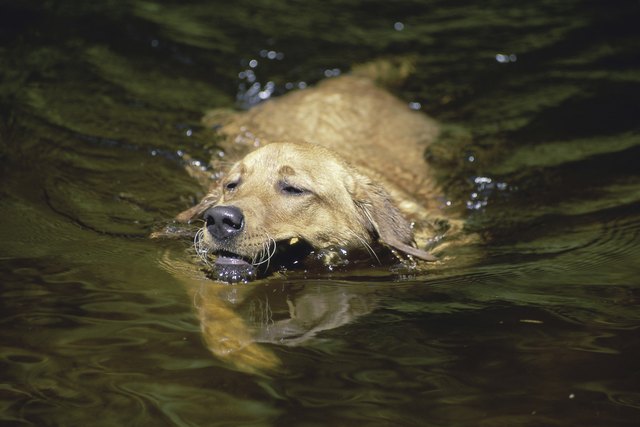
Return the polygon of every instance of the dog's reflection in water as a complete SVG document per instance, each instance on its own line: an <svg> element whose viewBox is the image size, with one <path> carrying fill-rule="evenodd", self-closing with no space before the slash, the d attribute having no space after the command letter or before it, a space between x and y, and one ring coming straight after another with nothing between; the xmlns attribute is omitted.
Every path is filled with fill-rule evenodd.
<svg viewBox="0 0 640 427"><path fill-rule="evenodd" d="M302 285L285 285L253 283L249 284L229 285L204 279L191 281L189 288L201 326L204 342L213 354L237 369L248 372L265 372L281 369L281 362L268 344L291 346L305 345L317 337L319 333L343 326L372 311L376 298L372 291L353 284L337 285L333 283L307 281Z"/></svg>
<svg viewBox="0 0 640 427"><path fill-rule="evenodd" d="M225 362L229 367L248 373L270 374L285 369L276 353L278 346L298 346L310 344L325 332L344 326L360 317L373 311L382 291L387 285L363 284L348 282L309 279L290 281L277 277L234 285L213 281L203 272L194 268L194 264L184 257L184 252L167 249L161 257L161 266L186 287L199 322L204 343L215 357Z"/></svg>

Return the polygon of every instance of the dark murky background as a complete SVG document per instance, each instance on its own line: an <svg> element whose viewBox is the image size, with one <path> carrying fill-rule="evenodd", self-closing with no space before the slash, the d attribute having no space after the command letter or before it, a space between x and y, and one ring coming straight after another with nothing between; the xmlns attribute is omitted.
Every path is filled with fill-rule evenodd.
<svg viewBox="0 0 640 427"><path fill-rule="evenodd" d="M640 420L640 131L639 2L557 1L291 1L27 1L0 1L0 255L2 320L0 405L2 425L210 425L632 426ZM183 170L179 149L205 161L215 148L213 134L198 124L205 108L246 106L376 58L408 54L417 56L417 73L395 93L446 124L447 152L430 153L431 165L439 170L453 206L464 210L471 229L491 238L481 247L484 259L468 267L444 267L427 275L402 280L381 270L339 281L330 277L304 280L273 279L255 286L261 299L344 293L375 300L375 308L348 323L322 332L298 346L267 345L284 361L287 370L266 377L239 372L213 357L203 344L192 301L182 285L160 266L167 247L179 255L189 242L151 242L146 235L202 194Z"/></svg>

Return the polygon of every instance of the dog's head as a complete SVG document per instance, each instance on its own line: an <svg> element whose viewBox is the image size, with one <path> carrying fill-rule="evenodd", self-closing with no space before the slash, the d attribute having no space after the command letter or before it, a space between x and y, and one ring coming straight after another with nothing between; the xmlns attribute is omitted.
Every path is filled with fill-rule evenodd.
<svg viewBox="0 0 640 427"><path fill-rule="evenodd" d="M411 227L383 188L351 166L334 153L320 146L312 144L272 143L256 150L231 167L214 195L206 198L191 213L201 213L206 224L198 233L196 244L199 253L207 259L211 254L216 255L215 268L219 279L226 281L248 280L260 270L264 270L284 248L297 250L300 258L313 252L338 248L372 250L371 245L376 242L426 260L434 260L431 255L412 246L413 238Z"/></svg>

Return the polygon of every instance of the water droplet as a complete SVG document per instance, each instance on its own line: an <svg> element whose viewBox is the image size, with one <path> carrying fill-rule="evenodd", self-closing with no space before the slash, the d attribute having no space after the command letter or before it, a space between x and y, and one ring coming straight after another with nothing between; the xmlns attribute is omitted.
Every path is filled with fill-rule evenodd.
<svg viewBox="0 0 640 427"><path fill-rule="evenodd" d="M514 54L501 54L501 53L495 55L495 60L500 63L504 63L515 62L517 61L517 56Z"/></svg>
<svg viewBox="0 0 640 427"><path fill-rule="evenodd" d="M421 108L421 103L419 102L410 102L409 105L410 109L415 110L420 110Z"/></svg>
<svg viewBox="0 0 640 427"><path fill-rule="evenodd" d="M397 31L403 31L405 27L403 23L401 22L395 22L394 25L394 29Z"/></svg>
<svg viewBox="0 0 640 427"><path fill-rule="evenodd" d="M492 179L488 177L485 177L479 176L475 178L474 181L477 184L488 184L492 182Z"/></svg>
<svg viewBox="0 0 640 427"><path fill-rule="evenodd" d="M256 68L258 65L258 61L255 59L253 59L249 61L249 66L252 68Z"/></svg>

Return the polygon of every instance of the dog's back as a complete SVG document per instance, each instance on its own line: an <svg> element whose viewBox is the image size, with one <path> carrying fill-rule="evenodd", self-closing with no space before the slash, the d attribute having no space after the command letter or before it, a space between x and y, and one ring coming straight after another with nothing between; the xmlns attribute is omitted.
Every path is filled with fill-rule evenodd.
<svg viewBox="0 0 640 427"><path fill-rule="evenodd" d="M370 78L354 75L346 75L323 81L315 87L290 93L283 97L266 102L230 119L220 128L220 132L227 137L227 145L259 146L278 141L309 142L324 146L336 152L349 162L361 169L365 169L379 181L383 182L390 192L400 200L413 199L428 204L437 192L424 160L424 150L438 136L438 127L436 122L422 113L411 110L408 105L379 87Z"/></svg>

